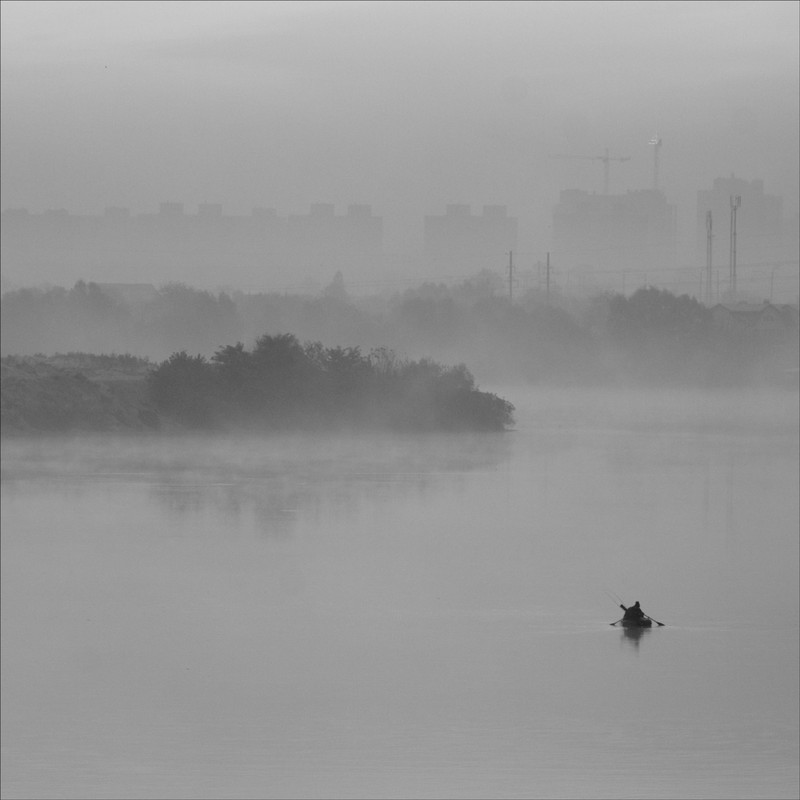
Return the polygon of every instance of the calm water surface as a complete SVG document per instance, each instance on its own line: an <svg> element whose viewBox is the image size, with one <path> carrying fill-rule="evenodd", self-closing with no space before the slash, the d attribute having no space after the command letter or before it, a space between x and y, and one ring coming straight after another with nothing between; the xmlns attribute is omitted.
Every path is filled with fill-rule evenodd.
<svg viewBox="0 0 800 800"><path fill-rule="evenodd" d="M518 408L517 430L499 435L429 436L297 436L132 440L82 439L3 443L2 522L2 793L4 798L462 798L797 798L798 792L798 394L684 395L574 394L501 390ZM620 617L614 594L668 624L635 638L608 624Z"/></svg>

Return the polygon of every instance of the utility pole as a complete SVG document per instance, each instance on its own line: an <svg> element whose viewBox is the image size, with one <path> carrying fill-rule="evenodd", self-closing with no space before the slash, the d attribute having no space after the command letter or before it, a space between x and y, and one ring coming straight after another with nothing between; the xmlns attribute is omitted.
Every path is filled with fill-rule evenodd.
<svg viewBox="0 0 800 800"><path fill-rule="evenodd" d="M510 304L513 304L513 251L509 251L508 276L508 282L509 300Z"/></svg>
<svg viewBox="0 0 800 800"><path fill-rule="evenodd" d="M709 209L706 214L707 243L706 252L706 276L705 299L708 306L711 304L712 287L712 242L713 237L712 230L712 213Z"/></svg>
<svg viewBox="0 0 800 800"><path fill-rule="evenodd" d="M550 299L550 254L551 253L547 252L546 265L546 299L548 306Z"/></svg>
<svg viewBox="0 0 800 800"><path fill-rule="evenodd" d="M737 211L741 204L741 196L730 196L731 219L730 226L730 291L733 299L735 299L737 294L736 255L736 243Z"/></svg>

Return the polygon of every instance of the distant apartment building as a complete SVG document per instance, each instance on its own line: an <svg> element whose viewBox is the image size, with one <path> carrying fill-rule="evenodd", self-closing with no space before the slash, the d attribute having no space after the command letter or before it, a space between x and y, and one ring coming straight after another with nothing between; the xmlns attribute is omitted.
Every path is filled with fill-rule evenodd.
<svg viewBox="0 0 800 800"><path fill-rule="evenodd" d="M336 215L333 205L313 204L308 214L279 217L275 209L255 208L251 215L227 216L221 204L201 203L195 214L187 213L182 202L161 202L157 212L134 215L126 208L108 207L101 216L72 215L62 209L33 214L23 209L8 209L1 216L3 272L18 284L29 285L43 282L62 283L78 280L163 283L178 280L196 286L287 287L301 282L311 274L326 282L341 270L346 280L366 280L380 265L383 247L383 220L367 205L350 205L344 215Z"/></svg>
<svg viewBox="0 0 800 800"><path fill-rule="evenodd" d="M553 231L552 260L555 268L561 271L598 271L609 272L661 270L674 268L677 258L677 208L668 202L663 193L657 190L630 191L620 195L597 194L573 189L561 191L559 204L553 210Z"/></svg>
<svg viewBox="0 0 800 800"><path fill-rule="evenodd" d="M429 268L436 271L449 270L465 273L486 269L497 270L506 263L509 251L517 249L518 231L518 219L508 216L507 207L502 205L484 205L481 214L473 214L469 205L448 204L443 215L425 216L424 221L424 249Z"/></svg>
<svg viewBox="0 0 800 800"><path fill-rule="evenodd" d="M342 271L345 276L359 275L363 278L374 274L381 264L383 245L383 219L373 215L370 205L349 205L345 215L336 215L334 204L318 203L311 205L309 213L302 215L289 215L287 223L287 247L297 260L298 266L312 273L332 276L336 271Z"/></svg>

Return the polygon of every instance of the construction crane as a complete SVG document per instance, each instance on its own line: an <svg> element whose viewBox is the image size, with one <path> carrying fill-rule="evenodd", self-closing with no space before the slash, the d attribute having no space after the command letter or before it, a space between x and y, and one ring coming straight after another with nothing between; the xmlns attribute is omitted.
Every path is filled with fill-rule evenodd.
<svg viewBox="0 0 800 800"><path fill-rule="evenodd" d="M624 162L630 160L630 156L620 157L610 157L607 147L604 155L598 156L589 156L565 154L553 154L553 158L583 159L594 160L599 160L603 162L604 168L604 194L609 194L609 181L610 161Z"/></svg>

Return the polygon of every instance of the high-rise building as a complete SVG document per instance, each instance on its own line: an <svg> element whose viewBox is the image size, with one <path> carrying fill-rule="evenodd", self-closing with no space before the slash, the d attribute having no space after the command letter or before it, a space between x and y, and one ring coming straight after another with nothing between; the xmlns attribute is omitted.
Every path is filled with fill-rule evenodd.
<svg viewBox="0 0 800 800"><path fill-rule="evenodd" d="M349 205L345 215L336 215L334 204L316 203L311 205L308 214L289 216L287 222L287 249L300 269L324 277L332 277L338 271L342 271L347 280L362 280L374 277L381 263L383 243L383 219L374 215L369 205Z"/></svg>
<svg viewBox="0 0 800 800"><path fill-rule="evenodd" d="M435 271L444 270L455 270L462 274L485 269L497 270L506 263L508 252L517 249L518 220L508 215L507 207L502 205L484 205L480 215L472 214L470 205L452 204L446 206L444 215L426 216L424 220L424 249L429 268Z"/></svg>
<svg viewBox="0 0 800 800"><path fill-rule="evenodd" d="M669 269L675 266L677 257L677 210L673 204L668 203L663 193L657 190L632 191L619 195L600 195L580 190L566 190L561 192L559 204L553 209L553 236L552 259L559 270L640 271Z"/></svg>

